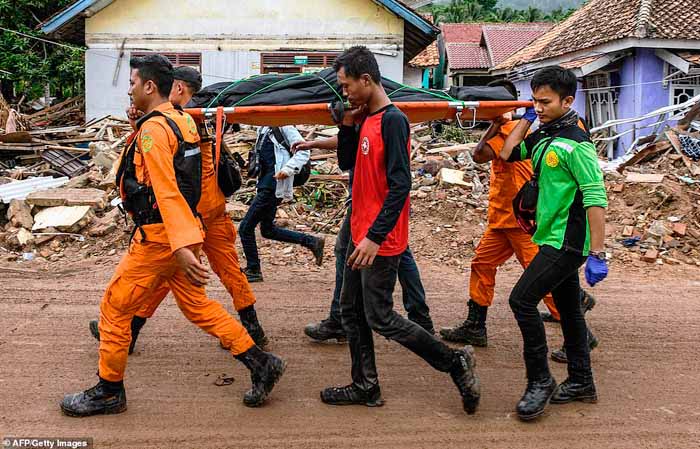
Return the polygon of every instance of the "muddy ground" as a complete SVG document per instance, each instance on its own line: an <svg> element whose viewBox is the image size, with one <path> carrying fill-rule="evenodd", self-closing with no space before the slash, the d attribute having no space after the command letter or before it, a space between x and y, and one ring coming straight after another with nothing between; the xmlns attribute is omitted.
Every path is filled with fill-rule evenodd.
<svg viewBox="0 0 700 449"><path fill-rule="evenodd" d="M304 324L325 317L333 288L333 261L330 255L322 270L267 265L266 282L254 285L260 318L272 339L271 349L288 360L288 371L264 409L247 409L240 400L249 383L245 369L219 348L216 341L187 322L170 298L142 331L136 353L130 357L126 380L129 408L125 414L78 419L62 416L58 404L63 394L91 386L96 382L97 345L88 332L87 322L97 316L99 299L119 256L92 258L47 268L25 263L3 263L0 274L0 436L38 436L93 437L97 448L377 448L628 448L700 448L700 362L697 355L700 338L700 268L689 266L613 266L610 278L593 290L599 305L587 316L602 345L592 355L600 400L597 405L579 404L552 406L541 421L525 424L518 421L512 411L525 385L519 332L507 304L507 294L522 269L510 262L499 274L496 301L489 314L489 348L476 350L483 398L477 415L464 415L457 392L447 375L436 372L399 345L376 336L378 365L386 404L383 408L329 407L319 401L319 389L349 381L349 355L346 345L312 343L302 334ZM467 273L417 255L436 326L451 325L464 318ZM209 293L232 309L224 288L215 281ZM563 342L557 325L547 324L551 349ZM220 387L213 384L221 373L236 377L232 385ZM557 380L565 379L565 366L552 363Z"/></svg>

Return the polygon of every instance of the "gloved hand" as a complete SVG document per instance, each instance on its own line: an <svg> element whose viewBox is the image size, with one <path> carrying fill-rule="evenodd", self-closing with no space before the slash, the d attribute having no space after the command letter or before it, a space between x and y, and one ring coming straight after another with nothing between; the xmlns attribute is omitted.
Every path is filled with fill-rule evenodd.
<svg viewBox="0 0 700 449"><path fill-rule="evenodd" d="M534 107L530 106L532 107L527 107L524 114L522 118L530 122L530 123L534 123L537 118L537 114Z"/></svg>
<svg viewBox="0 0 700 449"><path fill-rule="evenodd" d="M592 287L606 278L608 274L608 269L606 261L598 258L594 256L588 256L585 269L585 277L588 284Z"/></svg>

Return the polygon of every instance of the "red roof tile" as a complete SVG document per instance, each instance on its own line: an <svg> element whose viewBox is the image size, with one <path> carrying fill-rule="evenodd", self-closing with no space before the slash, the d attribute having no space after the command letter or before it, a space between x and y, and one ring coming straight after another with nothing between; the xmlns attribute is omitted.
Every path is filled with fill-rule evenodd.
<svg viewBox="0 0 700 449"><path fill-rule="evenodd" d="M496 66L505 60L510 56L523 48L552 28L553 24L549 23L510 23L506 24L483 25L483 35L490 58L492 66Z"/></svg>
<svg viewBox="0 0 700 449"><path fill-rule="evenodd" d="M440 26L445 42L450 43L478 43L481 41L482 31L482 23L445 23Z"/></svg>
<svg viewBox="0 0 700 449"><path fill-rule="evenodd" d="M434 67L439 65L440 57L437 43L436 41L432 43L418 55L412 59L409 63L410 66L420 68Z"/></svg>
<svg viewBox="0 0 700 449"><path fill-rule="evenodd" d="M490 65L488 54L485 48L476 43L449 43L446 45L449 64L450 69L488 69Z"/></svg>

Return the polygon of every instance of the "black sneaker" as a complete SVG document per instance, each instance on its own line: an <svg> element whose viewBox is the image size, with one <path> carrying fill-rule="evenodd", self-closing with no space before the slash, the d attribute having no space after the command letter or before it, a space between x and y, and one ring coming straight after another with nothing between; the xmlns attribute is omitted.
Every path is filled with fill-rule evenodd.
<svg viewBox="0 0 700 449"><path fill-rule="evenodd" d="M238 312L241 322L244 327L257 346L264 349L268 342L268 338L265 334L264 330L258 320L255 308L252 305L244 309L243 309Z"/></svg>
<svg viewBox="0 0 700 449"><path fill-rule="evenodd" d="M125 391L123 384L118 387L111 386L101 378L97 385L85 391L73 394L65 395L60 405L61 409L66 416L77 417L85 417L100 414L116 414L125 412L127 409L127 404Z"/></svg>
<svg viewBox="0 0 700 449"><path fill-rule="evenodd" d="M563 383L558 386L552 397L550 402L553 404L564 404L576 401L579 401L587 403L597 403L597 394L595 385L592 381L589 383L576 383L567 378Z"/></svg>
<svg viewBox="0 0 700 449"><path fill-rule="evenodd" d="M467 344L479 347L487 347L487 332L486 327L480 327L477 323L467 320L466 319L463 323L456 327L450 328L444 328L440 330L440 334L443 339L447 341Z"/></svg>
<svg viewBox="0 0 700 449"><path fill-rule="evenodd" d="M450 376L457 387L462 398L463 408L467 414L474 414L477 408L480 400L480 382L478 377L475 372L476 363L473 346L466 346L462 349L455 352L455 358L453 367L450 371Z"/></svg>
<svg viewBox="0 0 700 449"><path fill-rule="evenodd" d="M98 320L91 320L89 323L89 329L92 336L98 341L100 341L99 326Z"/></svg>
<svg viewBox="0 0 700 449"><path fill-rule="evenodd" d="M526 391L517 405L516 410L519 418L524 421L528 421L533 420L542 415L554 392L557 386L556 382L553 377L549 376L550 377L534 381L528 381Z"/></svg>
<svg viewBox="0 0 700 449"><path fill-rule="evenodd" d="M249 283L259 282L263 282L264 280L260 268L247 268L247 267L243 269L242 270L246 277Z"/></svg>
<svg viewBox="0 0 700 449"><path fill-rule="evenodd" d="M558 350L552 351L550 357L553 361L564 364L568 363L568 359L565 347L562 346L562 348ZM595 335L589 330L588 332L588 336L589 350L591 351L599 346L599 341Z"/></svg>
<svg viewBox="0 0 700 449"><path fill-rule="evenodd" d="M339 322L333 319L329 318L317 323L311 323L304 328L304 333L309 337L317 341L326 341L331 339L335 339L339 342L345 342L347 337L344 330Z"/></svg>
<svg viewBox="0 0 700 449"><path fill-rule="evenodd" d="M286 362L282 359L271 353L264 352L256 346L254 346L244 353L234 356L238 359L250 370L251 374L252 388L245 393L243 400L245 406L252 407L258 407L262 405L270 393L283 375L286 368Z"/></svg>
<svg viewBox="0 0 700 449"><path fill-rule="evenodd" d="M325 241L325 237L321 236L319 237L314 237L314 241L310 248L314 256L316 265L321 266L323 262L324 256Z"/></svg>
<svg viewBox="0 0 700 449"><path fill-rule="evenodd" d="M379 407L383 405L383 401L381 395L380 387L377 385L373 387L368 391L363 390L353 384L342 387L330 387L321 391L320 395L322 402L331 405L364 405L370 407Z"/></svg>

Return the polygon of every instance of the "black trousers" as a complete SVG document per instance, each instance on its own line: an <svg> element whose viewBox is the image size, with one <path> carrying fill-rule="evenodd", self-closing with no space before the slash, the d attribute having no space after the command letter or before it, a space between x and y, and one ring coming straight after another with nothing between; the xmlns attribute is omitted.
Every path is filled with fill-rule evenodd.
<svg viewBox="0 0 700 449"><path fill-rule="evenodd" d="M422 358L434 368L447 373L453 365L454 351L418 325L406 319L394 311L392 294L396 283L399 263L401 255L388 257L377 256L372 266L362 270L353 270L346 264L340 302L342 323L347 335L351 355L353 384L362 389L367 390L378 384L372 330L387 338L396 341ZM347 258L356 249L352 241L348 245Z"/></svg>
<svg viewBox="0 0 700 449"><path fill-rule="evenodd" d="M587 336L587 327L580 303L580 286L578 270L587 258L579 254L557 249L547 245L541 247L538 253L524 272L512 290L509 302L523 336L523 350L528 380L536 380L549 375L549 368L547 359L548 351L544 326L537 307L543 297L551 292L556 306L561 316L560 322L564 338L564 345L567 353L569 378L577 382L592 382L592 374Z"/></svg>

